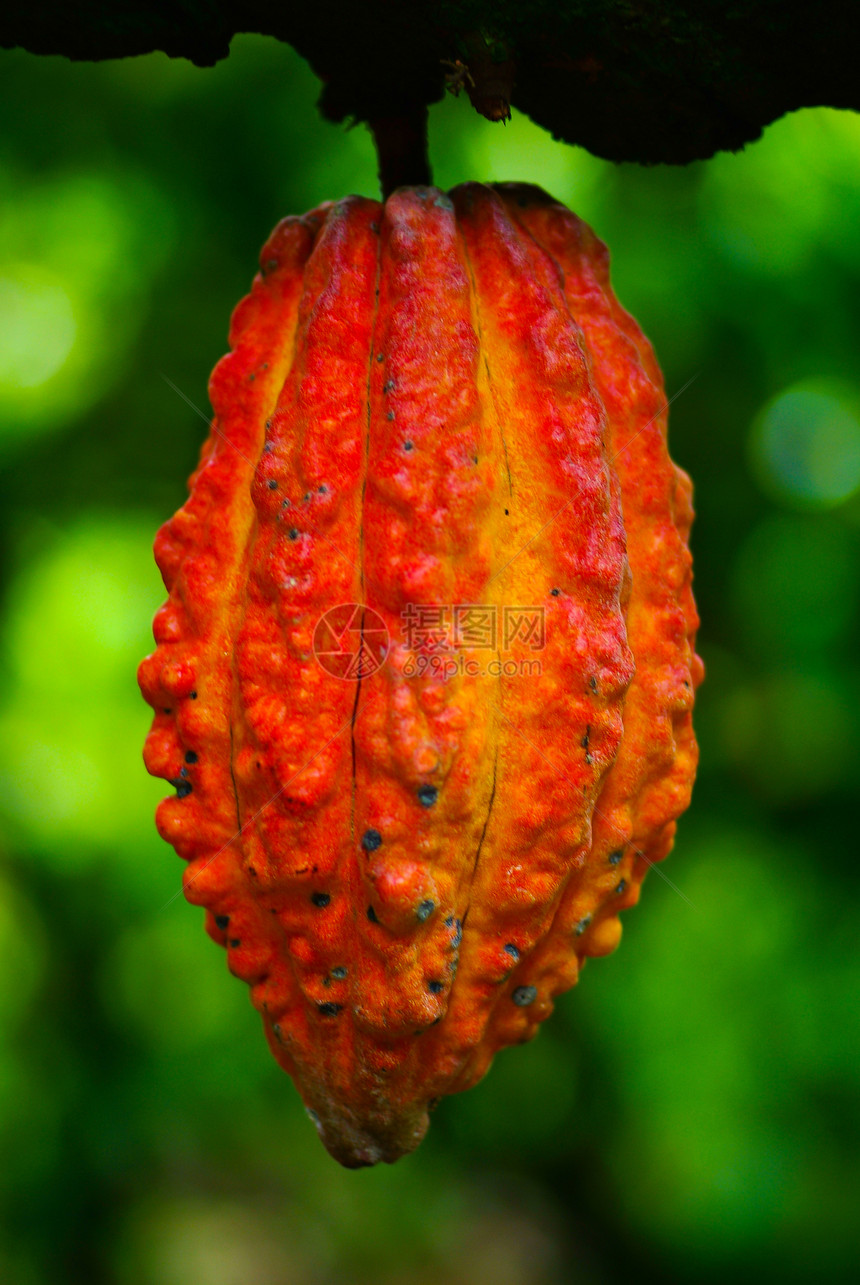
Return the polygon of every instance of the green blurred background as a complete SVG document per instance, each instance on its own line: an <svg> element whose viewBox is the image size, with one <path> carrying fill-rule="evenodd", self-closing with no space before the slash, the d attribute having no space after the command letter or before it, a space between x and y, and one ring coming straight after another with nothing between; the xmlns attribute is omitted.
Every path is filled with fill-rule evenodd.
<svg viewBox="0 0 860 1285"><path fill-rule="evenodd" d="M858 1269L860 901L857 857L860 517L860 117L820 109L785 117L744 153L681 169L616 167L555 143L522 118L494 127L451 98L431 111L431 149L437 183L512 178L539 182L589 221L612 248L616 290L655 342L671 393L696 376L671 409L673 453L697 481L696 582L708 679L698 700L701 775L667 872L684 896L652 874L617 955L593 963L533 1044L503 1053L481 1087L441 1104L422 1149L394 1167L346 1173L323 1151L291 1085L267 1053L256 1013L178 890L181 864L155 833L151 812L165 787L144 775L139 751L150 719L134 680L163 591L150 553L153 531L180 503L206 426L161 376L167 376L207 415L207 374L225 347L229 311L248 288L259 247L278 218L351 191L376 194L371 137L318 120L316 79L287 48L245 36L225 63L206 71L160 56L92 65L6 52L0 58L0 404L2 623L0 665L0 1278L21 1285L79 1281L125 1285L328 1285L548 1285L658 1277L664 1281L849 1279Z"/></svg>

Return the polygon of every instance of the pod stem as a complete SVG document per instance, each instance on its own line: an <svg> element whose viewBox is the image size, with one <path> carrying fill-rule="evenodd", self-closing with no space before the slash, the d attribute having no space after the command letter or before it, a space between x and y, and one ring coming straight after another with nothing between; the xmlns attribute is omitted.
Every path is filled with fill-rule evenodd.
<svg viewBox="0 0 860 1285"><path fill-rule="evenodd" d="M374 117L369 122L377 151L380 188L383 201L397 188L403 186L430 186L432 179L428 156L427 129L428 110L426 104L416 104L409 112L394 116Z"/></svg>

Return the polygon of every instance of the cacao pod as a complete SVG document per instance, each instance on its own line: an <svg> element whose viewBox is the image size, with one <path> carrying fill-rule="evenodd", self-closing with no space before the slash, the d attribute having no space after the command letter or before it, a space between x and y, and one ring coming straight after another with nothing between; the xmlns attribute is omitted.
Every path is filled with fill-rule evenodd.
<svg viewBox="0 0 860 1285"><path fill-rule="evenodd" d="M691 791L697 755L690 714L700 673L688 542L691 482L668 458L663 381L646 338L609 289L607 250L578 218L533 186L465 184L447 195L433 188L400 188L384 204L355 196L280 222L262 251L260 274L232 317L229 354L216 365L209 388L215 417L184 507L158 533L155 551L170 597L154 619L157 650L141 664L140 686L156 713L144 754L148 770L176 787L157 809L158 830L187 862L183 888L252 995L276 1060L292 1075L325 1145L347 1167L394 1160L418 1145L437 1099L476 1084L502 1046L529 1040L589 957L611 952L620 938L619 911L636 902L644 872L667 854Z"/></svg>

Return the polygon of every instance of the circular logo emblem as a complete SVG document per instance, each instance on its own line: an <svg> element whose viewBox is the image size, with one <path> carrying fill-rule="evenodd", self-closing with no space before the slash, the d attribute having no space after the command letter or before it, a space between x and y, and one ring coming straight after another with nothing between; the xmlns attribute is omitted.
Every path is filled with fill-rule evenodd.
<svg viewBox="0 0 860 1285"><path fill-rule="evenodd" d="M376 611L362 604L346 603L332 608L319 619L314 631L313 642L314 652L320 666L336 678L348 681L357 681L373 674L384 664L389 649L389 633L384 620Z"/></svg>

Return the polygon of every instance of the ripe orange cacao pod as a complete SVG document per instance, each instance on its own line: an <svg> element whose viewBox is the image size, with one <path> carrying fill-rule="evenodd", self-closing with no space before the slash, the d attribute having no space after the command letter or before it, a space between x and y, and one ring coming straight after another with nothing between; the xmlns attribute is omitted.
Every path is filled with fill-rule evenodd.
<svg viewBox="0 0 860 1285"><path fill-rule="evenodd" d="M383 203L354 196L280 223L261 252L261 272L231 318L230 351L216 366L209 389L215 417L184 507L159 531L154 550L170 596L155 618L156 651L140 665L140 686L156 714L144 751L148 770L176 787L156 813L160 832L186 861L184 895L206 908L208 933L227 950L230 971L248 983L274 1055L293 1078L327 1148L348 1167L394 1160L418 1145L437 1099L477 1083L500 1047L530 1039L588 957L611 952L620 937L619 911L635 903L645 870L668 853L695 774L692 696L700 678L688 537L692 516L690 479L668 459L663 380L647 340L610 291L607 250L578 218L533 186L464 184L447 195L433 188L401 188Z"/></svg>

